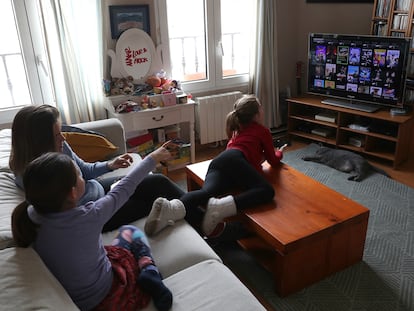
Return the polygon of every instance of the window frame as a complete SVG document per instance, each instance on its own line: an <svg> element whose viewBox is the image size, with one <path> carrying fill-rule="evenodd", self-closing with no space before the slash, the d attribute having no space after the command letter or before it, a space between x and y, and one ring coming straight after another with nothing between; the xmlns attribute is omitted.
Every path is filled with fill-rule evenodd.
<svg viewBox="0 0 414 311"><path fill-rule="evenodd" d="M206 16L206 39L207 75L208 79L197 81L181 82L182 85L186 92L201 92L218 90L244 87L248 86L250 74L249 73L226 77L222 77L222 58L220 54L221 48L221 27L220 0L204 0ZM169 40L167 16L167 0L160 0L158 8L158 17L160 41L162 45L162 61L166 71L171 73L171 66ZM191 23L191 17L188 22Z"/></svg>
<svg viewBox="0 0 414 311"><path fill-rule="evenodd" d="M38 1L28 0L11 0L12 5L14 12L24 64L28 81L31 103L23 103L22 105L12 106L4 108L0 108L0 124L11 124L15 115L21 108L30 104L44 104L42 103L55 104L55 99L50 75L49 64L43 37L42 27Z"/></svg>

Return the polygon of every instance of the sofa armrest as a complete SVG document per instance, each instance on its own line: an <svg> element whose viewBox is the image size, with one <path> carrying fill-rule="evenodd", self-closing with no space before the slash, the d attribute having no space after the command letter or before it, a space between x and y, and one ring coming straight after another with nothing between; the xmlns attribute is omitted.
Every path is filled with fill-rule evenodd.
<svg viewBox="0 0 414 311"><path fill-rule="evenodd" d="M99 133L103 135L112 143L119 148L116 154L121 154L126 153L125 133L124 128L122 124L118 119L114 118L109 118L111 119L106 119L75 124L71 124L84 130L93 131Z"/></svg>

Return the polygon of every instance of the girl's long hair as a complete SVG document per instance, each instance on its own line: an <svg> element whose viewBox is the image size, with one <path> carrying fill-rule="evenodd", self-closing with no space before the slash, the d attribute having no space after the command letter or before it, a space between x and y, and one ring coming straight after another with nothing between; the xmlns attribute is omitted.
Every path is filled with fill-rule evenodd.
<svg viewBox="0 0 414 311"><path fill-rule="evenodd" d="M71 158L65 154L54 152L50 152L42 155L31 162L27 167L23 176L23 180L26 200L18 205L14 210L12 214L12 230L13 238L18 246L27 247L35 241L36 237L36 233L39 225L34 223L30 218L28 214L28 208L31 204L38 214L45 214L61 212L68 202L69 193L76 184L77 180L77 173L76 168Z"/></svg>
<svg viewBox="0 0 414 311"><path fill-rule="evenodd" d="M9 161L9 165L12 171L17 175L22 175L27 165L34 159L44 153L55 151L55 140L53 128L60 116L59 112L55 107L48 105L42 105L38 106L30 105L19 110L14 119L12 125L12 138L11 151Z"/></svg>
<svg viewBox="0 0 414 311"><path fill-rule="evenodd" d="M248 124L253 121L253 120L259 111L259 107L261 106L259 99L253 95L246 95L237 100L234 105L233 110L227 115L226 120L226 132L229 139L231 138L234 132L240 131L241 127Z"/></svg>

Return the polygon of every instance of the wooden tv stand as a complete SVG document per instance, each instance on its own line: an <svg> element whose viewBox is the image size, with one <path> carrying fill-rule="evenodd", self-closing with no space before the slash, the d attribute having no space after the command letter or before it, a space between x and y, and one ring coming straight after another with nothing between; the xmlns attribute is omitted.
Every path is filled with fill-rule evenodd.
<svg viewBox="0 0 414 311"><path fill-rule="evenodd" d="M414 120L412 111L408 116L391 116L388 109L369 113L356 110L332 106L320 103L325 97L308 95L308 96L292 98L287 99L288 105L288 133L290 138L294 136L328 144L378 158L384 160L391 162L394 168L409 158L410 147L413 142L413 128ZM369 131L362 130L348 127L352 124L361 125L369 125ZM322 118L328 113L328 119Z"/></svg>

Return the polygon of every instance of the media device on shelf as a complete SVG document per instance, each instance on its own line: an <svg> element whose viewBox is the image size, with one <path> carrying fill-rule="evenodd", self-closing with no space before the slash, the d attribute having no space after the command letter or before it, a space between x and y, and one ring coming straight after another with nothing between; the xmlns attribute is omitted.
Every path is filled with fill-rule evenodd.
<svg viewBox="0 0 414 311"><path fill-rule="evenodd" d="M384 37L372 36L314 33L310 33L308 47L308 93L324 95L328 98L323 98L322 103L370 112L376 111L383 106L401 108L403 100L407 64L410 46L410 39L401 37Z"/></svg>

